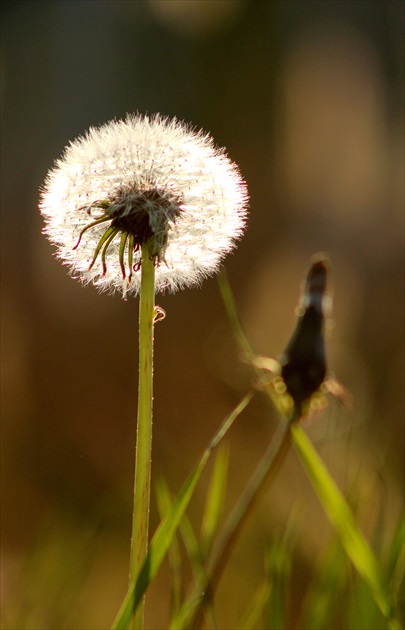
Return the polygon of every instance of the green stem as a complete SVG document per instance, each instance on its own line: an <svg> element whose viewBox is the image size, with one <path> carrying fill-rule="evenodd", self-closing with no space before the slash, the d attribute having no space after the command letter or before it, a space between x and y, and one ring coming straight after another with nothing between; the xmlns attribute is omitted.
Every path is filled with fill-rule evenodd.
<svg viewBox="0 0 405 630"><path fill-rule="evenodd" d="M133 518L130 567L130 585L135 582L146 557L148 546L149 513L150 501L151 454L152 438L152 410L153 388L153 340L154 318L155 275L154 262L150 257L148 244L143 244L142 249L141 284L139 314L139 377L137 430ZM143 628L144 599L135 613L133 627L138 630Z"/></svg>
<svg viewBox="0 0 405 630"><path fill-rule="evenodd" d="M208 559L207 566L207 575L205 583L202 588L198 586L191 599L198 600L198 589L203 593L191 617L187 621L187 628L200 628L203 620L204 608L210 603L217 585L221 577L233 549L239 538L245 524L265 490L277 474L289 451L291 438L291 426L296 419L295 414L292 419L282 424L274 438L271 442L230 515Z"/></svg>
<svg viewBox="0 0 405 630"><path fill-rule="evenodd" d="M224 437L235 421L251 401L255 392L249 392L225 419L186 480L176 497L172 505L159 525L151 542L146 559L136 583L131 583L122 605L112 626L112 630L127 630L132 616L132 612L150 584L154 579L162 563L171 544L196 487L197 483L212 452Z"/></svg>

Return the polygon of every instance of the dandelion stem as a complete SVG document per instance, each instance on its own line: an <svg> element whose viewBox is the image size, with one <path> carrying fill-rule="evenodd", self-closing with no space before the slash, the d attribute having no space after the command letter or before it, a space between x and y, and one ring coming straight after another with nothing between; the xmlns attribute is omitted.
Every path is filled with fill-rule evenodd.
<svg viewBox="0 0 405 630"><path fill-rule="evenodd" d="M130 585L135 582L147 554L149 517L152 431L153 364L153 346L155 275L154 261L150 259L149 247L147 243L142 246L141 282L139 316L139 378L137 431L133 520L130 571ZM135 613L133 627L138 630L143 628L144 600Z"/></svg>

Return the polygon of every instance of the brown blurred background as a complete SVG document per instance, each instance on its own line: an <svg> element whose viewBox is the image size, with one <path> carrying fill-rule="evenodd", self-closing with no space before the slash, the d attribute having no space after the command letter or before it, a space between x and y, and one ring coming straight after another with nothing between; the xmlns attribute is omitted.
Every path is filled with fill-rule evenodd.
<svg viewBox="0 0 405 630"><path fill-rule="evenodd" d="M384 513L381 535L392 528L401 506L404 486L403 369L403 208L404 6L401 1L109 0L41 1L2 1L2 144L2 506L2 584L3 628L109 628L126 590L132 503L137 385L137 301L105 296L70 279L41 232L42 221L37 208L39 186L67 143L90 127L134 111L174 115L210 132L239 165L251 192L248 232L226 264L244 325L259 354L279 356L291 332L300 288L311 254L327 250L332 261L334 293L333 326L328 337L330 368L351 391L356 405L349 416L334 403L307 429L328 466L344 488L360 488L359 518L368 533L374 536L378 514ZM153 475L163 475L176 491L222 419L249 386L219 296L215 277L197 289L157 297L168 318L156 326ZM251 596L254 582L262 575L264 546L277 528L282 528L298 498L302 511L295 578L298 597L330 529L295 455L291 454L279 479L262 504L233 557L220 594L222 627L231 627ZM278 422L259 395L230 432L230 475L226 510L234 501ZM149 594L146 622L148 628L165 627L167 611L167 568ZM198 528L208 477L203 478L189 516ZM152 505L152 530L159 519Z"/></svg>

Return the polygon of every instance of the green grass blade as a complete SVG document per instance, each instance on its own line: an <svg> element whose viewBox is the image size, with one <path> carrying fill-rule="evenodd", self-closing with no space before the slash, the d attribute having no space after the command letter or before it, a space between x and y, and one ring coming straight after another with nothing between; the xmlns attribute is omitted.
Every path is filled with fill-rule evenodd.
<svg viewBox="0 0 405 630"><path fill-rule="evenodd" d="M272 586L270 582L266 580L261 585L254 595L252 602L240 621L237 626L237 630L251 630L256 624L263 613L263 611L267 604L271 593Z"/></svg>
<svg viewBox="0 0 405 630"><path fill-rule="evenodd" d="M199 582L194 588L191 595L181 609L179 614L170 627L177 630L188 630L192 628L199 628L207 606L212 599L213 595L229 557L247 520L252 513L255 505L266 486L274 479L290 448L290 430L288 424L284 423L270 442L264 454L245 488L230 514L218 537L216 537L215 544L209 554L207 562L207 582L202 586Z"/></svg>
<svg viewBox="0 0 405 630"><path fill-rule="evenodd" d="M294 506L291 512L287 522L282 532L278 534L272 541L266 555L266 573L267 579L272 588L269 597L267 610L266 627L272 630L284 629L288 627L289 613L291 606L290 598L291 586L292 562L293 552L296 542L298 531L299 515L301 511L298 506Z"/></svg>
<svg viewBox="0 0 405 630"><path fill-rule="evenodd" d="M346 597L344 601L344 611L345 615L344 620L346 624L344 627L351 628L358 630L385 630L387 627L387 622L377 605L371 591L363 580L356 575L357 579L352 580L346 591Z"/></svg>
<svg viewBox="0 0 405 630"><path fill-rule="evenodd" d="M249 392L226 418L206 449L201 458L186 480L174 501L170 510L157 528L144 563L135 582L130 585L129 589L112 627L113 630L127 630L134 613L149 585L157 574L192 496L197 483L212 451L224 436L236 419L249 403L255 392Z"/></svg>
<svg viewBox="0 0 405 630"><path fill-rule="evenodd" d="M277 393L269 381L268 370L259 367L256 361L257 355L251 343L246 334L240 321L233 293L225 270L222 270L217 277L220 292L233 333L239 345L242 352L242 360L249 364L257 379L257 381L266 393L273 404L285 418L286 412L285 406L286 402L286 397ZM266 361L272 364L271 372L280 368L278 362L267 357Z"/></svg>
<svg viewBox="0 0 405 630"><path fill-rule="evenodd" d="M192 525L185 513L180 524L180 532L184 543L194 576L194 580L196 584L200 585L199 589L203 589L207 579L205 563L205 558L201 546L193 529ZM217 627L215 620L214 610L211 604L206 611L206 618L212 620L212 627ZM182 607L175 613L177 614L171 616L171 623L177 624L176 619L178 619L181 614Z"/></svg>
<svg viewBox="0 0 405 630"><path fill-rule="evenodd" d="M402 518L395 535L391 548L389 561L390 567L390 591L393 597L397 600L401 594L401 585L402 587L402 597L404 597L404 588L403 590L405 567L405 518Z"/></svg>
<svg viewBox="0 0 405 630"><path fill-rule="evenodd" d="M186 600L183 604L179 612L175 618L171 622L169 626L169 630L186 630L186 628L190 628L188 621L191 617L192 613L196 606L199 602L201 598L200 594L197 595L193 593L193 595Z"/></svg>
<svg viewBox="0 0 405 630"><path fill-rule="evenodd" d="M170 569L170 612L171 616L175 615L179 609L181 604L183 587L182 582L182 563L180 547L176 535L174 535L171 543L168 549L168 558ZM162 478L158 478L155 484L155 491L158 509L162 521L164 517L172 507L173 502L166 481Z"/></svg>
<svg viewBox="0 0 405 630"><path fill-rule="evenodd" d="M255 355L252 345L246 335L240 322L232 290L225 270L222 270L220 274L218 274L217 278L220 291L230 323L236 338L247 359L252 359Z"/></svg>
<svg viewBox="0 0 405 630"><path fill-rule="evenodd" d="M193 527L188 518L186 513L184 513L179 526L179 532L183 541L191 567L196 578L198 578L205 574L204 561L198 540L194 532ZM167 486L163 479L160 479L157 485L157 496L161 520L167 512L172 508L173 499ZM168 551L169 561L172 571L180 571L180 566L177 558L173 564L170 557L175 542L178 538L174 537L171 545ZM176 543L176 557L180 552L179 545ZM175 617L175 612L172 611L171 617Z"/></svg>
<svg viewBox="0 0 405 630"><path fill-rule="evenodd" d="M348 581L348 559L338 539L332 541L330 548L323 555L320 565L317 569L316 574L306 594L301 614L301 618L300 626L310 630L323 630L329 625L332 618L337 623L340 619L340 614L343 608L342 603L342 597L348 598L345 592L345 587Z"/></svg>
<svg viewBox="0 0 405 630"><path fill-rule="evenodd" d="M196 580L202 581L205 575L204 561L200 546L192 525L186 514L185 513L180 525L180 532L190 563L193 572Z"/></svg>
<svg viewBox="0 0 405 630"><path fill-rule="evenodd" d="M179 531L184 544L194 577L197 583L201 584L205 584L206 574L203 555L196 535L186 513L184 513L179 526ZM181 575L181 555L176 534L168 550L168 556L170 568L170 585L171 589L170 598L170 620L175 619L179 613L181 606L182 580ZM157 497L161 519L163 519L164 514L170 510L173 502L169 489L163 479L160 479L157 485Z"/></svg>
<svg viewBox="0 0 405 630"><path fill-rule="evenodd" d="M360 575L371 590L375 601L385 618L389 620L389 628L393 630L402 628L400 624L394 616L390 599L382 577L382 571L372 551L362 533L357 527L351 510L345 500L301 426L296 422L291 428L293 443L303 463L305 469L331 522L335 527L345 551Z"/></svg>
<svg viewBox="0 0 405 630"><path fill-rule="evenodd" d="M226 492L226 487L229 457L229 449L225 448L221 448L217 454L209 488L208 490L206 504L203 516L201 535L201 546L204 554L206 554L210 547L213 539L218 529L223 510L224 500Z"/></svg>

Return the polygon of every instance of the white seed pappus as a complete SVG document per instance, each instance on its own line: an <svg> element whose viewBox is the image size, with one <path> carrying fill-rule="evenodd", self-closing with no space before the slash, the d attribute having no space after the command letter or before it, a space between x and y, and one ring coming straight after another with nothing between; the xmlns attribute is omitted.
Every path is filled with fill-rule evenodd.
<svg viewBox="0 0 405 630"><path fill-rule="evenodd" d="M92 283L103 291L138 294L140 287L140 247L128 238L124 245L119 236L123 233L117 228L104 252L104 268L99 258L94 261L95 249L116 215L107 215L107 207L113 208L117 200L127 208L118 218L142 212L147 218L152 232L165 226L164 242L155 259L156 271L156 291L171 291L198 284L206 277L216 272L224 256L233 249L245 228L248 198L247 188L238 168L227 156L224 149L217 149L211 136L194 130L186 123L158 115L150 116L131 115L124 120L112 121L97 128L92 128L83 136L70 143L47 176L40 198L40 210L45 220L44 232L57 249L56 254L84 284ZM135 249L129 258L132 268L123 272L123 255L128 260L128 247ZM105 220L89 227L104 212ZM130 204L136 196L137 202L131 210Z"/></svg>

